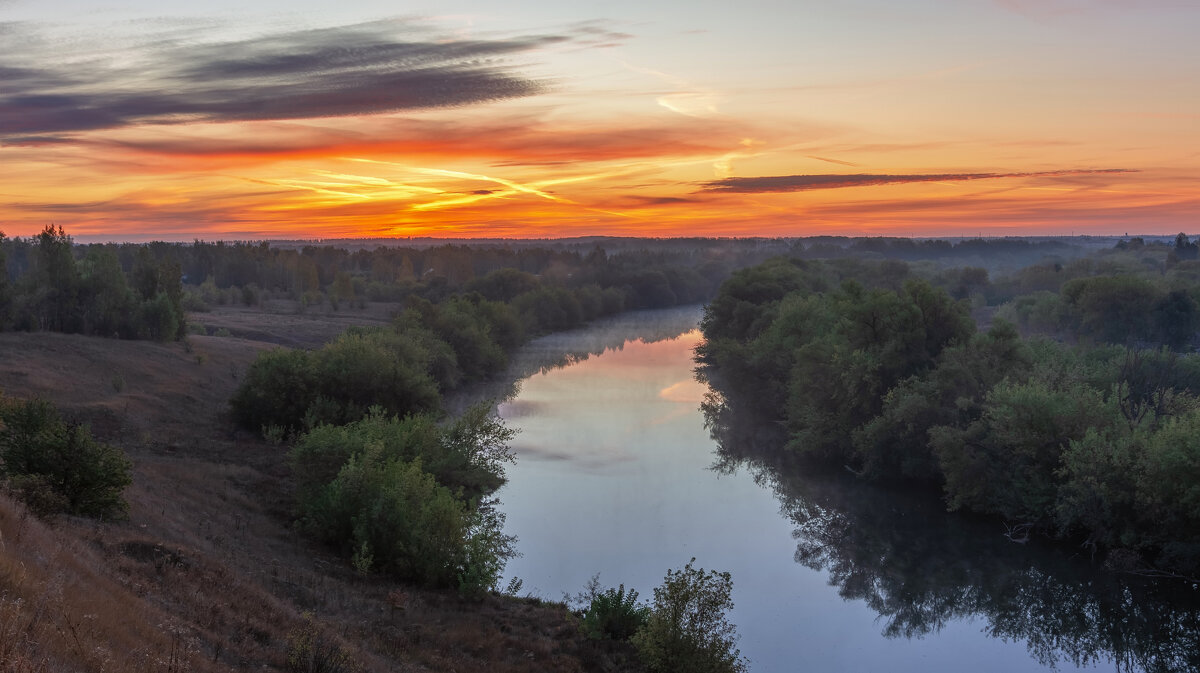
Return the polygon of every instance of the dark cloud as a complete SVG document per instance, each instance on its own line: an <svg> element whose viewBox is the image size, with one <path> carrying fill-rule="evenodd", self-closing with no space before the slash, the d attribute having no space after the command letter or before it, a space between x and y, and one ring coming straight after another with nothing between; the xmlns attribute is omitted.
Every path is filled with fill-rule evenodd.
<svg viewBox="0 0 1200 673"><path fill-rule="evenodd" d="M574 35L551 35L482 40L446 40L388 21L362 25L292 32L259 39L219 43L200 43L198 37L175 32L125 56L124 63L137 59L141 65L119 65L112 59L35 54L13 34L0 31L0 136L42 136L151 123L304 119L471 105L538 94L545 84L522 76L504 58L578 37Z"/></svg>
<svg viewBox="0 0 1200 673"><path fill-rule="evenodd" d="M661 196L656 197L646 196L629 196L626 200L631 206L644 206L667 205L688 204L697 203L697 199Z"/></svg>
<svg viewBox="0 0 1200 673"><path fill-rule="evenodd" d="M908 183L964 181L988 179L1034 177L1055 177L1136 172L1128 169L1096 169L1009 173L962 173L940 174L884 175L861 174L839 175L795 175L729 178L708 182L703 185L705 191L745 193L788 192Z"/></svg>
<svg viewBox="0 0 1200 673"><path fill-rule="evenodd" d="M59 144L70 142L69 140L60 136L13 136L0 139L0 146L25 146L29 147Z"/></svg>

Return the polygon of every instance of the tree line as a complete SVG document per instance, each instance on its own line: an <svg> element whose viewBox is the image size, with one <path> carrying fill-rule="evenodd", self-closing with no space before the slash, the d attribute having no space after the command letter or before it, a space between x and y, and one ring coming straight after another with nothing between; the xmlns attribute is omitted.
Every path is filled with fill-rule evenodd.
<svg viewBox="0 0 1200 673"><path fill-rule="evenodd" d="M132 249L128 260L123 261L112 247L91 245L82 254L62 228L47 227L30 240L8 239L0 231L0 330L52 331L134 339L175 340L184 334L186 324L180 268L176 262L155 257L146 247Z"/></svg>
<svg viewBox="0 0 1200 673"><path fill-rule="evenodd" d="M940 489L949 507L1002 517L1015 540L1036 533L1077 540L1091 549L1130 550L1158 567L1196 575L1200 560L1200 441L1200 359L1172 348L1190 351L1195 334L1196 285L1180 284L1180 275L1154 281L1132 274L1102 274L1067 280L1053 296L1061 310L1055 339L1034 335L1024 339L1012 323L997 317L985 331L976 328L970 299L954 299L948 274L922 276L892 261L860 264L780 258L733 274L706 310L702 326L707 341L697 352L702 371L731 404L754 405L786 428L785 453L839 465L867 479L921 484ZM997 313L1023 305L1018 295Z"/></svg>

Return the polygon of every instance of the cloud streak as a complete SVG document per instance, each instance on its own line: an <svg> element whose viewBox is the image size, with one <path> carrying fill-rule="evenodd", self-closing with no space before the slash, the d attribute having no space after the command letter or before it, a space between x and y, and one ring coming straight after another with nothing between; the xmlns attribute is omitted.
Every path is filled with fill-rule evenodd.
<svg viewBox="0 0 1200 673"><path fill-rule="evenodd" d="M740 193L761 193L821 190L855 187L928 182L951 182L1011 178L1059 177L1101 174L1114 174L1136 172L1129 169L1087 169L1032 172L994 173L959 173L892 175L868 174L848 174L834 175L828 174L743 177L732 177L703 183L702 191Z"/></svg>
<svg viewBox="0 0 1200 673"><path fill-rule="evenodd" d="M545 90L545 83L521 76L503 59L573 39L570 35L544 35L497 39L443 40L409 26L384 21L358 25L297 31L250 40L198 43L199 35L173 35L152 41L131 60L82 55L56 61L52 54L31 54L13 33L0 30L0 138L45 136L150 123L215 122L306 119L464 106L535 95Z"/></svg>
<svg viewBox="0 0 1200 673"><path fill-rule="evenodd" d="M96 144L104 148L125 150L147 155L233 163L335 156L482 157L512 165L577 164L582 161L607 161L660 156L706 156L726 152L744 130L736 125L693 120L678 124L628 124L606 126L552 123L527 116L491 118L469 121L382 118L339 123L337 128L298 123L258 124L251 135L236 129L205 129L206 133L140 134L136 137L96 139Z"/></svg>

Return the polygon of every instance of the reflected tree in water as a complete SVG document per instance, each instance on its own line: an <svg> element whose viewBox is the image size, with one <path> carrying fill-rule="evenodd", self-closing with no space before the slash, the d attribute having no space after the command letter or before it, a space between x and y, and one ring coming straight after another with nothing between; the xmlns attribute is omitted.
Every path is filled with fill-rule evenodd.
<svg viewBox="0 0 1200 673"><path fill-rule="evenodd" d="M977 619L990 637L1025 642L1032 657L1048 667L1067 662L1080 666L1109 662L1121 671L1200 671L1200 588L1178 580L1152 580L1114 572L1084 551L1012 543L996 520L947 513L943 502L924 493L882 488L854 479L852 475L779 458L787 454L773 448L786 439L782 427L755 418L751 410L713 392L703 406L707 425L718 448L714 470L727 473L746 468L759 484L772 489L781 503L781 514L795 524L795 562L829 574L829 580L846 600L862 600L881 616L885 637L922 638L960 620Z"/></svg>

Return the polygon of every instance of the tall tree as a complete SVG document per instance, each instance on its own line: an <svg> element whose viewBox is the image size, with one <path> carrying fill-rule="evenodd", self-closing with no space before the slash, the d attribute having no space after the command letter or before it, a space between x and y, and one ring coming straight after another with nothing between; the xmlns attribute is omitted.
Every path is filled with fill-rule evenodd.
<svg viewBox="0 0 1200 673"><path fill-rule="evenodd" d="M10 321L11 314L12 292L8 274L7 263L7 239L4 233L0 230L0 331L7 329Z"/></svg>
<svg viewBox="0 0 1200 673"><path fill-rule="evenodd" d="M30 298L31 317L36 324L30 326L38 329L71 332L80 330L76 319L77 311L79 278L73 253L73 243L60 226L56 229L53 225L48 225L36 238L35 259L35 272L27 277L32 284L26 293Z"/></svg>

